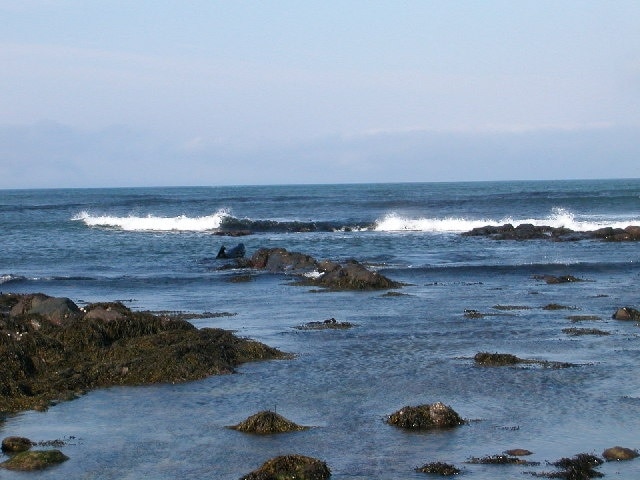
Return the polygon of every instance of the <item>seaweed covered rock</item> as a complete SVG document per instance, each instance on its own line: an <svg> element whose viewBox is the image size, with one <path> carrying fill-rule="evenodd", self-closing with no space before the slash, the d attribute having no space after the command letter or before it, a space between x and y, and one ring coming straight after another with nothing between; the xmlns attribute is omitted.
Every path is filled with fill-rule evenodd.
<svg viewBox="0 0 640 480"><path fill-rule="evenodd" d="M394 426L410 429L426 429L449 428L458 426L464 424L464 420L450 407L439 402L431 404L425 404L417 406L406 406L390 415L387 419L387 423Z"/></svg>
<svg viewBox="0 0 640 480"><path fill-rule="evenodd" d="M294 431L300 431L308 429L309 427L299 425L272 411L261 411L249 417L242 422L229 428L240 431L249 433L264 434L284 433Z"/></svg>
<svg viewBox="0 0 640 480"><path fill-rule="evenodd" d="M6 461L0 464L0 467L11 470L22 471L28 471L41 470L58 464L68 460L68 457L58 450L38 450L34 451L23 451L14 455Z"/></svg>
<svg viewBox="0 0 640 480"><path fill-rule="evenodd" d="M433 462L424 465L416 469L417 472L426 473L443 476L451 476L460 474L461 472L459 469L452 465L442 462Z"/></svg>
<svg viewBox="0 0 640 480"><path fill-rule="evenodd" d="M34 444L31 440L25 437L14 436L10 436L3 439L1 446L1 450L6 453L13 453L25 451L29 450Z"/></svg>
<svg viewBox="0 0 640 480"><path fill-rule="evenodd" d="M602 464L603 460L593 455L582 453L570 458L563 458L551 464L562 470L552 473L545 475L551 478L558 478L570 480L577 480L595 478L603 477L603 474L593 469Z"/></svg>
<svg viewBox="0 0 640 480"><path fill-rule="evenodd" d="M620 320L625 320L640 321L640 311L631 307L622 307L617 309L615 313L612 316L613 319Z"/></svg>
<svg viewBox="0 0 640 480"><path fill-rule="evenodd" d="M617 446L605 449L602 455L607 461L615 461L630 460L635 458L639 456L638 451L624 447Z"/></svg>
<svg viewBox="0 0 640 480"><path fill-rule="evenodd" d="M518 364L523 362L523 360L512 354L498 353L482 352L478 352L474 357L474 361L478 364L484 366L498 366L513 365Z"/></svg>
<svg viewBox="0 0 640 480"><path fill-rule="evenodd" d="M354 324L347 322L338 322L335 318L331 318L323 321L316 321L308 322L302 325L294 327L299 330L339 330L352 328Z"/></svg>
<svg viewBox="0 0 640 480"><path fill-rule="evenodd" d="M267 461L258 469L241 478L241 480L325 480L330 478L331 474L329 467L322 461L311 457L300 455L286 455L276 457Z"/></svg>
<svg viewBox="0 0 640 480"><path fill-rule="evenodd" d="M45 408L49 402L60 399L71 399L89 389L114 385L135 385L196 380L215 374L231 373L238 364L254 360L288 358L286 354L258 342L240 338L225 330L208 328L198 329L187 321L162 317L143 312L133 312L121 304L100 304L86 306L84 316L65 317L62 323L48 321L39 313L23 313L13 314L3 311L0 320L0 394L0 409L8 412L34 408ZM10 311L15 313L15 305L26 304L26 299L12 297L13 306ZM4 296L0 294L0 305L7 303Z"/></svg>

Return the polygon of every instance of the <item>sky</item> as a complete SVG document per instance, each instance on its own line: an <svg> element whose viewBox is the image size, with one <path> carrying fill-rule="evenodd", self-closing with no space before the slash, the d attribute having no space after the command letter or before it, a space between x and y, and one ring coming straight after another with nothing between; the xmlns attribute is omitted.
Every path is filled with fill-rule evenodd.
<svg viewBox="0 0 640 480"><path fill-rule="evenodd" d="M407 0L243 1L189 0L0 0L0 189L27 188L460 181L613 178L640 178L640 3L636 0Z"/></svg>

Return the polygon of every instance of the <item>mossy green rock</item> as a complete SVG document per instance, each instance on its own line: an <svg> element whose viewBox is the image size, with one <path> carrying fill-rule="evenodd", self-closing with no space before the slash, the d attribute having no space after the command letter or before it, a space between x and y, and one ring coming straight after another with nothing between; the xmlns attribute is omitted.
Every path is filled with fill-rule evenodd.
<svg viewBox="0 0 640 480"><path fill-rule="evenodd" d="M260 468L241 478L241 480L326 480L332 475L326 463L314 458L301 455L286 455L273 458L264 463Z"/></svg>
<svg viewBox="0 0 640 480"><path fill-rule="evenodd" d="M28 451L17 453L8 460L0 464L4 468L11 470L26 471L41 470L63 462L69 459L68 457L58 450L37 450L35 451Z"/></svg>

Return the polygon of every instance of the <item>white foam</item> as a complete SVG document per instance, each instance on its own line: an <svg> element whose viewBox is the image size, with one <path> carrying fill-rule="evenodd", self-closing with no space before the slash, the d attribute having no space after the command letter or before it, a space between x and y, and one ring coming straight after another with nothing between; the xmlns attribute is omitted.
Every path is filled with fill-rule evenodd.
<svg viewBox="0 0 640 480"><path fill-rule="evenodd" d="M450 232L454 233L469 231L477 227L490 226L500 226L508 223L517 226L523 224L532 224L538 226L549 226L557 228L564 227L576 231L590 231L605 227L622 228L632 224L640 224L640 219L614 220L604 218L598 219L593 217L581 219L566 209L557 207L553 209L549 216L541 218L524 218L506 217L499 219L470 219L462 217L428 218L429 217L413 218L404 217L395 213L391 213L376 221L374 231L381 231L396 232L405 231L443 233Z"/></svg>
<svg viewBox="0 0 640 480"><path fill-rule="evenodd" d="M81 221L91 227L104 227L121 229L127 231L193 231L197 232L215 230L219 228L224 218L230 214L227 210L220 210L212 215L197 217L190 217L183 215L172 217L162 217L151 215L143 216L145 217L130 215L125 217L102 215L97 216L85 211L81 212L71 219L75 221Z"/></svg>

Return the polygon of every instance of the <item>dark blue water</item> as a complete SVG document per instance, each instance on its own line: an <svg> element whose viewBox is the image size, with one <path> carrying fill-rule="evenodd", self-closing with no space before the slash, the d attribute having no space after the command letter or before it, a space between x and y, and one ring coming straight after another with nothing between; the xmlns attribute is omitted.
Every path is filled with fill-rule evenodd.
<svg viewBox="0 0 640 480"><path fill-rule="evenodd" d="M468 183L0 191L0 290L16 292L41 292L82 302L121 300L133 309L230 312L235 316L195 320L195 325L227 328L297 355L294 360L246 364L235 374L186 384L100 390L42 412L27 412L10 417L0 428L0 436L21 435L39 441L73 437L63 449L71 460L32 478L204 478L237 479L273 456L295 452L324 459L337 479L395 479L426 478L413 469L432 460L453 463L475 479L520 478L525 471L553 470L543 463L584 452L598 454L615 444L640 449L640 383L636 372L640 354L639 326L610 319L615 308L625 305L640 307L640 247L637 243L505 241L460 236L462 232L484 224L531 223L590 230L604 226L640 225L640 180L607 181ZM354 258L405 284L400 296L384 296L382 292L313 292L290 285L286 276L259 273L249 282L230 282L241 271L220 271L215 255L221 245L233 246L242 240L250 256L259 247L281 247L336 261ZM451 432L407 433L386 425L383 418L403 406L439 401L451 406L470 423ZM260 410L273 408L290 419L315 429L281 436L253 437L224 428ZM478 351L500 351L534 359L576 363L574 368L479 368L471 360ZM493 455L517 446L535 452L528 460L542 462L540 467L488 466L465 464L470 457ZM294 326L331 317L358 325L349 331L297 331ZM600 467L609 478L639 478L640 461ZM587 281L549 286L535 275L573 275ZM611 335L570 337L561 331L570 327L599 328ZM222 228L253 230L253 234L238 239L214 235ZM465 308L487 313L484 318L466 318ZM543 310L550 303L564 304L573 310ZM571 322L569 315L592 316L598 320ZM526 307L514 310L497 310L498 304ZM23 478L18 474L2 471L0 478Z"/></svg>

